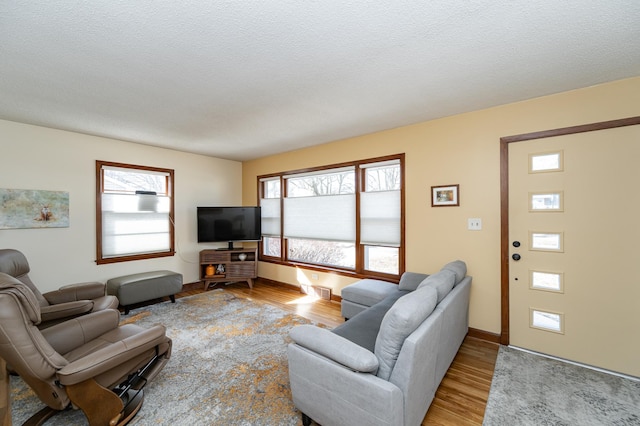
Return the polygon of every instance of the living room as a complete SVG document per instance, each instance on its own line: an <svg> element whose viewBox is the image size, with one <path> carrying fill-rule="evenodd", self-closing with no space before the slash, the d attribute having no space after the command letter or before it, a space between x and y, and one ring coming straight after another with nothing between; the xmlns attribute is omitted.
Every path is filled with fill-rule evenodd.
<svg viewBox="0 0 640 426"><path fill-rule="evenodd" d="M317 145L290 149L274 154L239 160L140 143L80 131L62 130L66 125L37 125L20 122L9 114L1 115L0 131L3 154L0 158L0 188L64 191L69 193L69 226L62 228L0 230L1 248L14 248L26 253L32 268L31 277L47 292L67 283L95 280L105 282L113 277L153 270L171 270L182 274L185 283L199 282L199 251L218 246L197 243L196 210L198 206L258 205L258 177L266 175L399 154L405 155L405 271L432 273L451 260L463 258L473 279L469 312L469 326L476 335L498 342L504 329L502 294L503 277L501 144L499 138L640 116L640 79L637 68L629 72L629 78L604 79L597 84L556 93L533 93L524 100L457 113L373 132L334 138ZM170 169L175 171L175 255L162 258L96 265L96 160ZM258 277L294 286L301 286L302 277L315 285L328 288L339 297L343 288L359 279L332 272L261 261L258 265ZM459 184L459 206L447 208L431 207L431 186ZM468 218L481 218L481 231L468 230ZM612 208L602 222L616 221L617 211Z"/></svg>
<svg viewBox="0 0 640 426"><path fill-rule="evenodd" d="M406 270L429 273L451 259L465 259L473 279L470 307L470 328L497 337L500 332L500 214L499 137L534 129L550 129L578 123L596 122L639 114L636 94L640 91L640 78L634 78L377 133L246 162L238 162L20 123L0 121L4 153L0 160L5 188L33 188L70 192L70 227L64 228L2 230L3 247L19 249L27 254L32 267L31 279L43 285L42 291L52 290L66 283L92 280L105 281L116 276L158 269L169 269L183 274L185 283L198 282L198 254L204 247L196 242L196 207L200 205L256 205L256 176L278 171L340 162L362 157L362 151L373 157L405 152L406 156L407 248ZM95 159L173 168L176 175L176 256L164 258L102 265L95 264ZM455 209L430 208L430 185L460 183L461 206ZM260 262L258 275L266 279L299 286L299 268ZM301 270L310 279L312 272L318 275L317 285L328 287L338 296L342 287L356 281L336 274ZM482 217L484 230L476 232L466 230L466 217Z"/></svg>
<svg viewBox="0 0 640 426"><path fill-rule="evenodd" d="M70 224L69 228L2 230L3 246L27 252L31 263L39 266L32 271L34 281L48 283L48 291L63 283L90 280L105 281L113 277L147 270L168 269L183 274L185 284L198 281L198 252L206 247L196 242L196 207L204 205L257 205L257 179L259 175L360 159L378 157L404 152L406 156L406 270L428 272L455 258L465 259L474 278L470 312L470 327L497 335L500 331L500 137L536 130L547 130L572 125L592 123L637 115L636 95L640 87L639 77L441 119L244 162L233 161L100 137L7 121L0 122L4 153L0 161L3 172L2 187L9 189L41 189L70 192ZM95 160L175 169L175 208L176 256L142 261L100 265L95 264ZM459 183L461 203L457 208L430 208L430 186ZM297 268L260 262L259 277L299 286ZM334 294L356 280L329 273L318 272L317 285L331 288ZM482 232L467 231L468 217L482 218Z"/></svg>

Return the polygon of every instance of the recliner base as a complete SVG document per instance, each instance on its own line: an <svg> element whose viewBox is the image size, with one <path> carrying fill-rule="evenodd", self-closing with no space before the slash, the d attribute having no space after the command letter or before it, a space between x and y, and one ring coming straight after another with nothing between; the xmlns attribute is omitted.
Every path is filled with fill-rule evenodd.
<svg viewBox="0 0 640 426"><path fill-rule="evenodd" d="M144 399L144 391L140 390L130 389L126 394L119 398L124 408L113 417L109 422L109 426L123 426L129 423L141 409ZM47 406L42 409L33 415L22 424L22 426L42 426L51 418L56 415L65 411L56 410ZM103 425L102 420L98 423L93 423L88 414L83 411L89 420L89 424ZM99 410L104 411L104 406L96 407ZM67 409L71 409L71 404Z"/></svg>

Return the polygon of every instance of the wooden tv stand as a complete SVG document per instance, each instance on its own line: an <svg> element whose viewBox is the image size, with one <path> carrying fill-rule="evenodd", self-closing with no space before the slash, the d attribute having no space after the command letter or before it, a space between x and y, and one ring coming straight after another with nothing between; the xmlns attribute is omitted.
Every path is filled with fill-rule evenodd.
<svg viewBox="0 0 640 426"><path fill-rule="evenodd" d="M244 249L221 250L209 249L200 251L200 271L199 275L200 279L204 284L204 289L207 290L211 284L236 282L239 281L246 281L251 289L253 288L253 279L257 278L257 249L253 248L248 249ZM207 267L211 265L213 268L213 274L207 275ZM240 258L247 256L244 260Z"/></svg>

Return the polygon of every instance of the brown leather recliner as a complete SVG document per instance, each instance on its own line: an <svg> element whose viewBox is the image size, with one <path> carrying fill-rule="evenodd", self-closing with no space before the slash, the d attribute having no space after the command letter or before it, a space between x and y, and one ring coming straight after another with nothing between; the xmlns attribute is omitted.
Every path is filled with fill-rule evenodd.
<svg viewBox="0 0 640 426"><path fill-rule="evenodd" d="M37 327L40 321L40 306L35 296L28 287L13 277L0 272L0 355L21 377L47 406L29 420L39 424L58 412L71 406L82 409L91 425L123 425L129 422L141 407L143 399L142 389L147 382L154 378L170 358L172 342L165 334L165 327L160 325L145 329L134 324L119 325L119 311L108 309L78 317L42 330Z"/></svg>
<svg viewBox="0 0 640 426"><path fill-rule="evenodd" d="M30 270L29 264L23 253L14 249L0 249L0 271L16 278L29 287L34 294L41 309L41 322L38 328L43 329L63 321L82 315L107 309L118 309L119 302L116 296L106 294L106 284L98 282L88 282L68 285L56 290L42 294L31 280L28 274Z"/></svg>

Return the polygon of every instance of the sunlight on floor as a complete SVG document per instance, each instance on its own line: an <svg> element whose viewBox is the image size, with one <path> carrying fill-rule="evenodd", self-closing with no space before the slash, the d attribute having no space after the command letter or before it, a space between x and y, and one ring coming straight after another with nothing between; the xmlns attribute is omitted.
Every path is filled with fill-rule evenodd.
<svg viewBox="0 0 640 426"><path fill-rule="evenodd" d="M323 300L319 297L314 295L306 295L304 296L299 298L285 303L288 304L298 304L296 305L303 304L310 304L314 303L319 300Z"/></svg>
<svg viewBox="0 0 640 426"><path fill-rule="evenodd" d="M312 295L307 295L285 303L288 305L296 305L296 313L300 314L308 312L313 304L314 303L319 300L322 300L318 296Z"/></svg>

